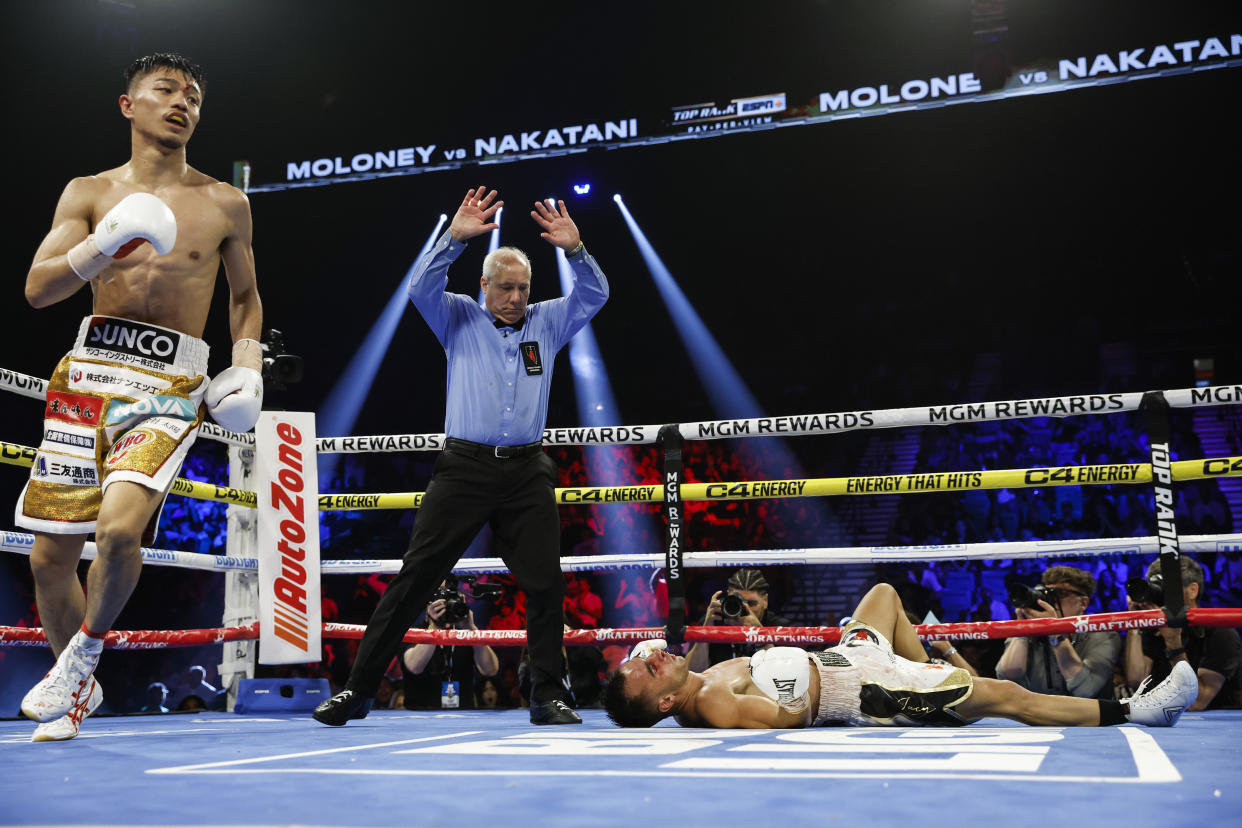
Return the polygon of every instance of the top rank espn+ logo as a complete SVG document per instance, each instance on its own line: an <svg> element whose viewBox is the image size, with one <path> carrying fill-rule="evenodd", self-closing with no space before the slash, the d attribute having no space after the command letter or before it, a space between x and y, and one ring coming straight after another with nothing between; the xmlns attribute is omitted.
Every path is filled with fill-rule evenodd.
<svg viewBox="0 0 1242 828"><path fill-rule="evenodd" d="M1172 555L1175 559L1180 555L1179 541L1174 518L1174 495L1171 487L1172 479L1170 452L1168 443L1151 443L1151 453L1153 480L1153 492L1159 541L1162 555Z"/></svg>

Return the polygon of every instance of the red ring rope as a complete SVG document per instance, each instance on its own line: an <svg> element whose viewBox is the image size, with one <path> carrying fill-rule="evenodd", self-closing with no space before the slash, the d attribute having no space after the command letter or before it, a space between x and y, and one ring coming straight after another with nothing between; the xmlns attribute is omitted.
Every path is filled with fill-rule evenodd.
<svg viewBox="0 0 1242 828"><path fill-rule="evenodd" d="M240 640L253 640L258 638L258 622L238 627L168 631L156 630L110 631L105 635L105 648L132 650L211 645ZM42 628L0 626L0 646L46 646L47 640Z"/></svg>
<svg viewBox="0 0 1242 828"><path fill-rule="evenodd" d="M1061 618L975 622L915 626L916 631L924 640L998 639L1007 637L1166 627L1163 611L1158 609ZM739 643L833 644L840 639L840 627L770 627L694 626L686 628L686 642ZM116 649L151 649L219 644L223 642L258 639L258 622L239 627L170 631L146 630L108 632L104 647ZM524 630L411 630L402 639L408 643L519 646L527 644ZM565 632L564 643L568 646L627 643L662 637L665 631L660 627L620 629L572 630ZM1201 608L1188 610L1187 617L1193 627L1242 627L1242 608ZM44 646L47 640L41 628L0 626L0 646ZM324 623L323 638L360 639L365 629L363 625Z"/></svg>

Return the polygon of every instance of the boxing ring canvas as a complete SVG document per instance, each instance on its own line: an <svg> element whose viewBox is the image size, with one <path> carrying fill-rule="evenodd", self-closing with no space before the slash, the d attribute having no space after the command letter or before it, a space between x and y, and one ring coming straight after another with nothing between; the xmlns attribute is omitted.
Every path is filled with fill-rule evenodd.
<svg viewBox="0 0 1242 828"><path fill-rule="evenodd" d="M0 823L83 825L317 825L360 826L529 825L604 826L635 822L660 825L771 824L791 825L924 824L930 816L963 824L1045 825L1068 814L1078 824L1230 825L1242 814L1242 772L1236 754L1242 710L1184 714L1176 728L1033 728L994 719L955 729L824 728L792 731L688 730L669 723L645 731L614 728L601 711L586 710L582 727L536 728L528 723L526 710L454 712L378 711L343 728L322 728L305 715L181 714L95 718L76 740L31 745L28 721L0 721L0 753L7 767L0 788Z"/></svg>
<svg viewBox="0 0 1242 828"><path fill-rule="evenodd" d="M1242 710L1183 715L1175 728L1032 728L992 719L961 729L826 728L792 731L695 730L667 724L646 731L613 728L600 711L586 710L582 726L535 728L524 710L449 714L381 711L343 728L323 728L307 715L180 714L92 718L72 741L30 743L30 721L0 721L0 756L11 768L0 784L0 824L121 825L519 825L714 824L747 820L797 825L872 824L937 820L1041 826L1056 818L1110 824L1194 825L1237 822L1242 778L1234 756ZM793 481L739 481L679 486L679 499L767 498L794 485L801 496L1153 481L1154 464L996 470ZM686 552L680 562L688 567L1161 553L1161 537L1148 537L936 546ZM1146 610L1070 618L922 626L919 633L930 638L981 638L1164 626L1163 611ZM231 604L227 595L223 629L110 632L111 646L126 648L251 641L256 637L255 601ZM256 498L238 464L231 464L229 487L179 479L172 491L232 504L230 543L249 537L243 517ZM251 576L257 567L252 549L230 547L231 555L213 556L174 550L142 550L144 562ZM653 502L667 497L659 484L559 489L559 502ZM1216 457L1165 463L1171 480L1242 476L1242 457ZM566 571L659 567L669 555L642 553L562 559ZM714 627L715 634L822 647L835 641L836 628L767 628L761 637ZM937 423L935 408L867 412L875 428ZM659 628L572 631L579 643L628 643L660 635ZM321 574L394 572L399 560L324 560ZM1182 536L1182 553L1236 551L1242 535ZM366 508L417 509L421 492L368 494ZM1208 608L1187 612L1191 624L1237 626L1239 609ZM41 644L41 629L2 626L0 642L10 646ZM1164 392L1180 407L1216 406L1224 401L1183 389ZM37 452L33 448L1 443L0 461L28 467ZM469 631L470 643L518 644L514 631ZM0 550L29 555L31 536L4 531ZM497 559L469 559L455 571L503 572ZM320 508L361 509L355 495L326 495ZM1011 418L1013 403L989 403L979 418ZM224 653L232 677L249 674L249 658ZM356 639L359 625L324 624L324 634ZM834 433L841 424L809 423L804 435ZM1122 408L1138 409L1142 394L1117 395ZM703 440L699 423L671 427ZM405 640L440 636L450 633L412 630ZM213 435L242 446L245 435ZM732 421L731 434L752 421Z"/></svg>

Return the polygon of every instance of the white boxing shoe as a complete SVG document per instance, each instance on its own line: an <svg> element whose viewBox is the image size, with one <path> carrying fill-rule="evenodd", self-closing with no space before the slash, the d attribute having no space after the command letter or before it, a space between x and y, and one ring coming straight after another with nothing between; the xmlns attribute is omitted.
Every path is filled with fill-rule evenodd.
<svg viewBox="0 0 1242 828"><path fill-rule="evenodd" d="M39 725L32 736L32 742L69 740L77 736L83 720L91 715L100 705L103 699L102 689L97 680L92 677L90 681L90 690L85 699L80 701L65 715L59 718Z"/></svg>
<svg viewBox="0 0 1242 828"><path fill-rule="evenodd" d="M21 711L25 716L38 722L48 722L63 717L85 697L89 697L90 682L102 649L102 639L90 639L81 632L75 634L60 655L52 669L24 697L21 704Z"/></svg>
<svg viewBox="0 0 1242 828"><path fill-rule="evenodd" d="M1181 714L1196 701L1198 690L1197 672L1185 661L1179 661L1174 665L1170 675L1149 691L1144 692L1150 676L1141 683L1135 695L1123 701L1129 705L1128 721L1151 727L1167 727L1175 725Z"/></svg>

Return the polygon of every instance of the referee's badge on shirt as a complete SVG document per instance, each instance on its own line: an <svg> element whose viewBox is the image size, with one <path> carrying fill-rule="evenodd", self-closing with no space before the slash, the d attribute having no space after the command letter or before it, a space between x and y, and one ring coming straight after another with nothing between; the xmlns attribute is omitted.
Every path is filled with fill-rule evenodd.
<svg viewBox="0 0 1242 828"><path fill-rule="evenodd" d="M519 343L522 359L527 375L538 375L542 374L542 363L539 348L539 342L531 340Z"/></svg>

